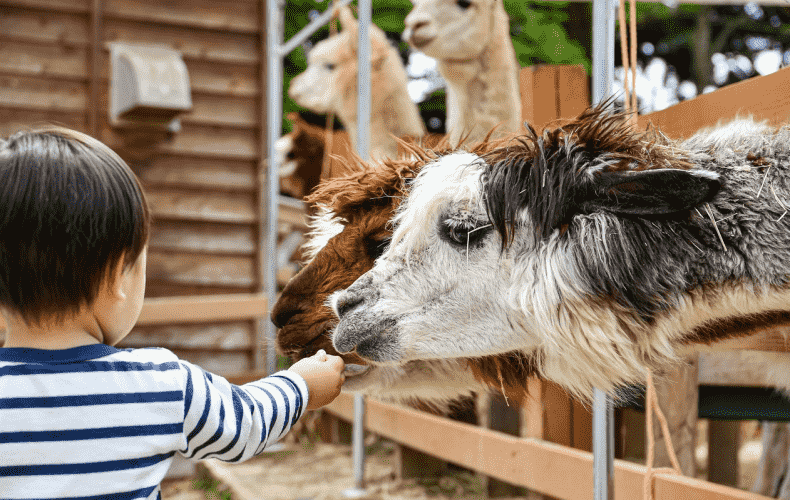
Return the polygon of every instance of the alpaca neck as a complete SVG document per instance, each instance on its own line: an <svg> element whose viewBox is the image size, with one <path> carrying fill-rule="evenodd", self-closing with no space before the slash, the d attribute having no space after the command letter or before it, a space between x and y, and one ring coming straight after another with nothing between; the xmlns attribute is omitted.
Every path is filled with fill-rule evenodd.
<svg viewBox="0 0 790 500"><path fill-rule="evenodd" d="M521 102L518 83L518 66L509 33L507 15L499 6L492 14L495 29L487 46L476 56L467 60L441 60L438 64L439 70L448 85L447 94L447 127L451 143L456 145L463 135L470 133L469 140L481 140L493 127L498 125L496 136L509 132L516 132L521 127Z"/></svg>
<svg viewBox="0 0 790 500"><path fill-rule="evenodd" d="M398 146L395 137L401 137L408 136L418 138L424 136L424 128L416 105L407 94L405 72L402 85L375 81L372 86L378 95L372 96L371 103L370 132L370 156L373 160L388 157L393 159L397 158ZM358 126L356 100L346 106L339 112L339 116L349 134L352 145L356 148L358 137ZM387 78L391 75L379 75L379 79ZM389 93L382 95L384 89L390 89ZM398 75L391 76L399 81Z"/></svg>

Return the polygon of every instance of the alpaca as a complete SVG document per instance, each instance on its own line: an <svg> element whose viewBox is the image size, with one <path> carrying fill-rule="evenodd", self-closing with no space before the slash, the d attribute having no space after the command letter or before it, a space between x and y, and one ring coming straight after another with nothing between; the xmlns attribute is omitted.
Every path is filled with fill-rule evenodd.
<svg viewBox="0 0 790 500"><path fill-rule="evenodd" d="M411 47L437 60L439 72L447 83L447 127L451 144L457 145L464 134L470 134L469 141L479 141L492 127L498 126L498 133L517 132L522 124L522 103L519 90L518 75L519 67L510 36L509 19L501 0L412 0L414 8L405 19L405 30L402 37Z"/></svg>
<svg viewBox="0 0 790 500"><path fill-rule="evenodd" d="M348 132L353 146L357 146L357 22L348 7L337 9L342 31L336 35L320 42L309 52L307 69L292 80L287 94L299 105L319 113L334 112ZM398 153L396 137L423 137L425 130L417 106L411 99L407 90L407 75L401 59L396 49L389 44L383 31L371 24L371 95L370 154L371 159L396 158Z"/></svg>
<svg viewBox="0 0 790 500"><path fill-rule="evenodd" d="M298 199L302 199L312 191L322 179L334 177L343 173L344 165L335 160L331 160L325 165L324 159L327 142L327 132L325 127L312 124L299 113L288 113L288 119L293 123L293 130L279 139L275 144L275 148L279 157L280 192ZM336 143L341 138L335 137Z"/></svg>
<svg viewBox="0 0 790 500"><path fill-rule="evenodd" d="M360 168L346 176L323 181L307 199L308 203L316 205L318 214L311 221L312 230L307 236L301 253L308 263L286 286L271 313L272 322L278 327L277 346L279 352L294 361L310 356L320 348L331 354L338 354L332 345L331 332L336 323L333 311L324 304L330 295L349 286L360 276L373 267L375 259L386 249L391 233L389 222L400 200L406 193L406 186L423 166L450 152L447 142L426 151L414 145L403 145L411 156L397 160L385 160ZM352 353L342 355L348 365L343 390L349 392L359 392L390 400L412 404L417 400L429 403L436 408L446 408L449 402L492 387L502 390L517 400L524 392L526 373L513 384L502 387L497 375L499 366L510 366L514 374L522 367L520 355L457 360L417 361L400 366L374 366ZM487 141L468 148L478 155L495 149L499 142Z"/></svg>
<svg viewBox="0 0 790 500"><path fill-rule="evenodd" d="M590 400L594 386L614 394L617 387L644 382L649 369L659 374L691 351L705 349L728 337L748 334L748 328L790 318L790 216L790 127L775 129L747 118L700 132L685 141L671 141L654 130L635 132L622 114L610 114L600 105L557 129L536 133L533 129L485 155L455 151L422 168L393 219L394 230L390 245L371 269L346 290L334 293L329 300L339 320L332 339L337 352L353 352L375 366L398 366L418 360L471 358L517 352L523 363L517 376L506 365L500 374L512 383L526 371L554 381L581 399Z"/></svg>

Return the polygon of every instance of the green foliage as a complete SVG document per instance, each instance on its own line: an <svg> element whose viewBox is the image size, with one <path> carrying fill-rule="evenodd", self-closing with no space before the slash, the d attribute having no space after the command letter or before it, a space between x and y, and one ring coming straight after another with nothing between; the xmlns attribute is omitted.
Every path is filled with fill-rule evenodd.
<svg viewBox="0 0 790 500"><path fill-rule="evenodd" d="M204 497L208 500L231 500L231 492L224 487L220 481L214 479L209 476L205 476L192 481L192 487L196 490L204 490Z"/></svg>
<svg viewBox="0 0 790 500"><path fill-rule="evenodd" d="M567 14L564 9L568 4L564 2L545 2L514 0L504 0L505 8L510 18L511 26L511 36L519 63L523 66L527 66L538 63L557 64L578 64L583 65L589 74L591 68L591 62L580 43L574 40L569 39L563 24L567 19Z"/></svg>

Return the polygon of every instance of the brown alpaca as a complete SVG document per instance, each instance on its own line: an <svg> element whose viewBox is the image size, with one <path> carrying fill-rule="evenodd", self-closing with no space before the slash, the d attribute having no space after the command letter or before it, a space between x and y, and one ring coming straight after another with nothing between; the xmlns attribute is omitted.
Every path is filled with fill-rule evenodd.
<svg viewBox="0 0 790 500"><path fill-rule="evenodd" d="M424 150L414 145L404 146L411 154L411 159L387 160L372 168L368 167L344 177L323 181L307 199L309 203L318 205L319 215L313 221L313 228L303 249L307 264L286 286L272 311L272 321L280 328L277 339L279 351L294 361L310 356L320 349L338 355L332 343L331 334L337 320L331 309L324 304L331 293L347 288L360 276L372 268L375 260L386 248L392 230L388 223L406 191L406 185L419 171L422 166L451 151L446 141L432 150ZM518 397L523 394L530 367L518 353L448 362L415 363L402 369L394 371L379 367L372 369L369 365L356 376L351 371L347 375L346 390L356 390L389 399L412 402L419 397L430 400L439 406L448 401L488 386L501 389L501 373L520 374L521 383L510 383L514 378L507 379L505 389L509 396ZM482 154L504 143L500 141L488 141L470 147L471 151ZM365 361L352 353L342 355L347 364L368 365Z"/></svg>
<svg viewBox="0 0 790 500"><path fill-rule="evenodd" d="M293 122L293 130L278 140L275 147L280 157L280 192L298 199L304 198L317 186L320 180L337 176L345 172L345 164L333 159L325 159L325 151L328 141L327 128L315 125L307 121L298 113L289 113L288 118ZM338 152L348 148L348 143L338 135L333 140L333 151Z"/></svg>
<svg viewBox="0 0 790 500"><path fill-rule="evenodd" d="M357 22L348 7L337 9L342 31L316 45L309 53L307 70L292 80L288 93L299 105L318 113L334 112L348 132L353 146L357 146ZM371 24L371 93L370 158L397 158L398 148L395 137L419 138L424 135L424 126L417 107L408 94L406 72L397 50L389 44L383 31Z"/></svg>
<svg viewBox="0 0 790 500"><path fill-rule="evenodd" d="M412 0L414 8L405 19L406 28L402 36L412 47L437 60L439 71L447 83L447 127L451 144L458 144L463 134L471 134L468 140L480 140L493 127L498 126L497 134L502 135L519 130L522 125L521 102L518 81L519 67L510 37L509 19L500 0Z"/></svg>

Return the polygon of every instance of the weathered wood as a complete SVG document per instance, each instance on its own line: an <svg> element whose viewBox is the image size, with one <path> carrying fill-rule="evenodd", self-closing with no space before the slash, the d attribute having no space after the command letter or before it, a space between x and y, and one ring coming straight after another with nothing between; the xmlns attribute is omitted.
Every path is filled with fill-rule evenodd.
<svg viewBox="0 0 790 500"><path fill-rule="evenodd" d="M708 462L708 480L715 483L738 487L739 463L738 459L740 422L736 421L709 420L708 425L708 441L709 445Z"/></svg>
<svg viewBox="0 0 790 500"><path fill-rule="evenodd" d="M90 20L91 44L89 54L89 83L87 105L86 111L88 116L88 129L91 136L98 137L100 130L100 107L101 74L100 65L102 64L101 51L101 42L103 18L102 0L92 0L90 14Z"/></svg>
<svg viewBox="0 0 790 500"><path fill-rule="evenodd" d="M169 281L159 280L148 276L146 286L146 297L153 298L195 296L206 296L232 294L247 294L256 293L254 287L245 287L212 285L190 284L173 283Z"/></svg>
<svg viewBox="0 0 790 500"><path fill-rule="evenodd" d="M27 110L38 110L57 113L68 112L82 113L86 110L88 89L86 84L81 82L67 81L30 77L0 76L0 102L5 107Z"/></svg>
<svg viewBox="0 0 790 500"><path fill-rule="evenodd" d="M698 408L697 361L694 355L684 364L676 367L660 377L655 378L656 397L660 407L666 418L669 429L671 441L684 475L694 478L696 471L695 466L696 435ZM663 433L657 418L653 418L653 431L655 438L655 457L654 466L659 467L671 467L668 451L662 437Z"/></svg>
<svg viewBox="0 0 790 500"><path fill-rule="evenodd" d="M9 7L4 9L3 14L0 18L0 38L6 40L21 41L31 43L57 45L72 48L81 48L89 45L89 23L87 17L78 15L63 14L44 11L34 11Z"/></svg>
<svg viewBox="0 0 790 500"><path fill-rule="evenodd" d="M790 68L784 68L770 75L754 77L696 97L679 103L669 108L639 117L639 127L645 127L649 123L659 127L664 134L674 138L689 137L701 128L715 125L719 122L739 116L753 116L757 119L767 120L772 124L786 123L790 112L790 95L787 82L790 77Z"/></svg>
<svg viewBox="0 0 790 500"><path fill-rule="evenodd" d="M571 118L577 115L589 106L590 100L588 78L583 67L579 65L535 65L521 69L519 77L522 100L522 116L524 120L538 130L554 122L558 119Z"/></svg>
<svg viewBox="0 0 790 500"><path fill-rule="evenodd" d="M790 354L784 353L772 353L764 352L760 354L764 357L762 363L752 363L754 355L747 351L721 351L723 352L700 353L699 362L698 385L715 385L753 387L772 387L776 382L771 380L769 372L774 371L766 364L774 360L786 360Z"/></svg>
<svg viewBox="0 0 790 500"><path fill-rule="evenodd" d="M156 187L146 186L146 195L151 206L152 214L156 219L172 219L190 221L219 222L252 224L258 222L254 207L254 195L250 193L237 193L209 192L193 190L182 190L163 187Z"/></svg>
<svg viewBox="0 0 790 500"><path fill-rule="evenodd" d="M134 139L136 134L149 131L141 131L138 127L112 128L105 122L102 129L101 140L114 149L124 149L140 159L149 159L164 154L182 155L192 157L200 157L221 160L229 159L236 160L256 160L258 153L258 146L255 140L255 131L251 129L230 129L219 126L205 126L192 123L182 123L182 129L176 134L166 140L153 143L149 140L141 142L135 145L130 139Z"/></svg>
<svg viewBox="0 0 790 500"><path fill-rule="evenodd" d="M105 10L108 17L130 20L141 22L172 25L195 29L203 29L256 34L258 29L257 20L257 9L255 3L223 0L195 0L169 1L165 3L155 0L106 0Z"/></svg>
<svg viewBox="0 0 790 500"><path fill-rule="evenodd" d="M205 189L243 189L251 192L255 190L256 180L255 166L253 161L244 161L226 160L220 161L201 158L185 158L167 155L155 157L149 162L136 168L140 177L146 184L151 185L179 187L197 187Z"/></svg>
<svg viewBox="0 0 790 500"><path fill-rule="evenodd" d="M157 250L177 250L210 253L219 253L249 255L254 254L255 250L254 229L250 226L160 220L151 226L149 248Z"/></svg>
<svg viewBox="0 0 790 500"><path fill-rule="evenodd" d="M199 297L176 297L149 299L145 299L141 313L137 323L137 327L166 324L195 323L207 323L219 321L230 321L244 319L250 319L267 314L267 298L259 294L238 294L230 295Z"/></svg>
<svg viewBox="0 0 790 500"><path fill-rule="evenodd" d="M114 41L132 43L165 45L181 52L186 59L258 65L257 36L251 34L233 33L203 30L197 30L169 25L161 25L154 29L149 25L132 21L116 19L107 19L105 25L105 40L109 42Z"/></svg>
<svg viewBox="0 0 790 500"><path fill-rule="evenodd" d="M3 55L0 59L0 73L13 76L34 76L55 79L63 79L75 81L84 81L88 72L87 67L88 55L85 47L69 47L58 45L36 45L15 41L8 41L0 40L0 51Z"/></svg>
<svg viewBox="0 0 790 500"><path fill-rule="evenodd" d="M70 13L87 13L90 9L90 0L0 0L0 5L13 7L39 9L50 11L54 11Z"/></svg>
<svg viewBox="0 0 790 500"><path fill-rule="evenodd" d="M207 351L198 352L194 351L177 349L172 349L172 352L181 359L197 365L209 372L224 376L241 373L250 370L251 366L249 358L249 352Z"/></svg>
<svg viewBox="0 0 790 500"><path fill-rule="evenodd" d="M466 424L451 421L406 408L387 404L369 399L366 408L367 430L462 466L550 495L569 500L593 499L593 477L592 454L539 440L517 438ZM754 500L768 498L762 496L696 479L659 473L654 480L657 500L675 500L681 498L691 498L703 500ZM641 497L645 466L615 460L615 499L627 500ZM349 420L353 415L353 399L346 394L342 394L325 409L340 417Z"/></svg>
<svg viewBox="0 0 790 500"><path fill-rule="evenodd" d="M40 125L48 123L57 123L79 131L87 132L86 115L82 114L66 113L54 111L26 110L9 108L0 106L0 136L6 137L21 130L28 130Z"/></svg>
<svg viewBox="0 0 790 500"><path fill-rule="evenodd" d="M764 451L761 455L756 478L751 491L768 496L775 496L777 492L785 494L778 497L784 499L790 497L787 488L790 482L787 476L788 464L788 455L790 451L790 424L783 422L762 422L762 446Z"/></svg>
<svg viewBox="0 0 790 500"><path fill-rule="evenodd" d="M136 326L123 340L120 345L126 347L142 347L155 346L169 348L200 349L233 350L237 351L250 348L250 321L236 321L229 323L220 323ZM261 311L264 315L267 311Z"/></svg>
<svg viewBox="0 0 790 500"><path fill-rule="evenodd" d="M253 257L220 256L177 253L167 253L160 251L150 250L148 256L147 273L151 278L183 284L220 285L242 287L254 286L255 280L253 273Z"/></svg>

